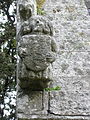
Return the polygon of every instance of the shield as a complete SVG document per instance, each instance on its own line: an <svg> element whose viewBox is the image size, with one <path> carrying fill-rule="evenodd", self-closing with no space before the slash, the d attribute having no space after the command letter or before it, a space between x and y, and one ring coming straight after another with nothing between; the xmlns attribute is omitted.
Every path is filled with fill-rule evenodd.
<svg viewBox="0 0 90 120"><path fill-rule="evenodd" d="M54 61L54 56L52 55L51 46L51 42L52 38L50 36L44 35L26 35L22 37L20 44L22 45L19 45L23 48L25 48L26 52L25 51L26 55L23 57L22 58L25 65L28 70L33 70L31 71L37 72L45 70L49 65L50 63Z"/></svg>

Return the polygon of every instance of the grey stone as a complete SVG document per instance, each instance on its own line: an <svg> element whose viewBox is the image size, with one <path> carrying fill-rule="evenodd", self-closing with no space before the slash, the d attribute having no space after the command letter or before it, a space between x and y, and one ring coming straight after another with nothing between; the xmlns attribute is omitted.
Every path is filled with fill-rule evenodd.
<svg viewBox="0 0 90 120"><path fill-rule="evenodd" d="M48 19L44 17L40 16L33 16L27 21L23 22L23 25L22 23L21 28L19 34L19 43L18 50L20 58L20 65L21 63L19 71L20 86L23 88L27 88L37 90L41 90L47 87L48 87L48 82L52 80L53 78L53 76L51 76L52 70L50 66L52 66L49 64L51 64L55 61L56 57L57 46L53 37L52 38L53 33L53 29L52 25Z"/></svg>
<svg viewBox="0 0 90 120"><path fill-rule="evenodd" d="M17 25L17 35L19 33L21 26L22 23L27 20L32 16L37 14L36 1L37 0L17 0L17 22L18 20ZM18 37L17 38L18 40Z"/></svg>
<svg viewBox="0 0 90 120"><path fill-rule="evenodd" d="M90 52L80 52L76 51L78 52L66 51L60 51L58 54L58 56L56 60L56 63L53 64L57 64L53 67L55 70L56 71L53 71L54 76L53 74L53 76L58 79L58 77L66 77L81 76L86 76L90 75ZM54 68L59 68L57 69Z"/></svg>
<svg viewBox="0 0 90 120"><path fill-rule="evenodd" d="M31 36L24 36L21 41L20 44L19 51L19 55L22 60L24 63L27 69L32 71L37 72L45 70L49 65L51 63L55 61L55 54L52 50L54 49L52 44L52 40L53 41L51 37L49 36L33 35L35 36L31 35L33 36L29 35Z"/></svg>
<svg viewBox="0 0 90 120"><path fill-rule="evenodd" d="M86 5L89 10L90 8L90 0L85 0Z"/></svg>
<svg viewBox="0 0 90 120"><path fill-rule="evenodd" d="M51 23L48 18L45 17L45 16L35 15L37 16L32 16L29 20L28 18L28 22L27 20L22 23L21 28L21 35L24 35L27 34L25 35L30 34L39 34L37 35L43 34L47 34L52 36L53 34L53 27Z"/></svg>
<svg viewBox="0 0 90 120"><path fill-rule="evenodd" d="M62 87L60 91L51 91L50 94L50 113L58 115L90 115L90 76L86 76L88 77L74 77L66 78L68 77L62 78L61 79L61 80L56 82L56 86L57 85ZM53 86L55 85L54 83Z"/></svg>
<svg viewBox="0 0 90 120"><path fill-rule="evenodd" d="M64 116L52 115L54 114L50 115L45 115L47 116L43 115L33 115L29 117L26 115L25 117L22 113L22 116L19 115L19 120L48 120L46 119L51 120L90 120L90 117L88 116Z"/></svg>
<svg viewBox="0 0 90 120"><path fill-rule="evenodd" d="M23 40L27 39L27 41L34 39L35 41L36 35L41 42L41 38L46 40L48 37L52 44L44 45L49 47L49 51L52 47L52 49L50 53L56 54L54 56L56 59L52 63L49 59L48 64L45 70L44 71L43 76L50 79L51 80L50 84L43 82L41 82L42 86L47 86L52 89L58 86L61 87L61 90L52 90L48 92L43 91L45 92L43 93L45 94L38 93L35 98L35 94L33 90L33 99L30 99L32 95L31 95L24 93L27 97L25 101L26 101L29 96L30 104L27 106L29 106L31 113L25 112L27 113L20 113L18 110L18 118L21 120L25 119L28 120L34 119L41 120L90 120L90 16L89 16L87 8L86 8L84 0L46 0L43 6L43 8L45 12L45 16L40 17L38 16L34 16L23 22L24 21L18 19L17 32L18 30L17 34L19 35L18 39L19 43L18 45L20 49L21 49L19 53L20 55L20 60L22 60L23 60L23 63L20 61L19 66L20 64L19 71L19 77L27 76L32 78L36 76L37 78L42 76L41 71L39 71L37 75L35 71L34 73L34 69L33 67L31 71L31 68L25 64L27 60L25 62L25 57L30 53L26 47L24 46L24 42L25 42L26 46L30 46L30 42L27 43L25 40L23 43ZM25 92L30 92L31 91L26 89L26 86L30 87L31 86L30 81L25 79L21 79L21 83L17 85L22 86L23 90L21 88L19 89ZM41 21L45 21L42 19L47 19L46 25ZM35 25L38 21L40 27L33 26ZM58 51L56 53L56 49L55 45L56 46L58 47ZM30 68L27 72L26 66ZM19 110L25 106L25 102L20 109ZM36 104L36 107L33 107L33 103ZM25 99L22 97L20 97L19 101L20 103L20 99ZM54 34L52 33L53 29L55 30ZM33 108L37 108L36 112ZM51 22L53 24L53 28L51 24ZM46 58L46 53L44 52L45 54L44 58L45 56ZM44 109L42 111L42 105ZM34 84L33 86L37 85L33 83ZM22 32L22 36L20 36L21 34ZM41 48L43 49L43 45ZM41 103L44 105L39 104ZM21 38L22 41L20 41ZM45 47L44 50L46 50ZM34 36L33 38L31 37ZM52 41L54 40L55 42ZM20 46L22 45L23 47ZM43 66L43 61L42 64ZM26 109L28 112L27 108ZM25 87L25 91L24 90ZM42 102L41 101L42 98Z"/></svg>
<svg viewBox="0 0 90 120"><path fill-rule="evenodd" d="M48 98L49 100L48 96L48 92L36 91L25 91L20 93L20 90L17 97L17 109L18 117L20 118L22 118L18 116L20 115L21 116L25 115L23 116L28 116L30 118L31 115L41 115L39 114L43 115L47 115L48 105Z"/></svg>

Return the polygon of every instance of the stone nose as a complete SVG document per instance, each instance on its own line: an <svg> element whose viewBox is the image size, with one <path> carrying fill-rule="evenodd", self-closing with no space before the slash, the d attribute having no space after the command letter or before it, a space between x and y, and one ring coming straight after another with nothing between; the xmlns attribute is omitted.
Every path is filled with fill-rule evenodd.
<svg viewBox="0 0 90 120"><path fill-rule="evenodd" d="M38 21L37 19L37 23L40 23L39 19Z"/></svg>
<svg viewBox="0 0 90 120"><path fill-rule="evenodd" d="M43 24L43 22L39 20L38 21L37 19L36 24L42 26Z"/></svg>

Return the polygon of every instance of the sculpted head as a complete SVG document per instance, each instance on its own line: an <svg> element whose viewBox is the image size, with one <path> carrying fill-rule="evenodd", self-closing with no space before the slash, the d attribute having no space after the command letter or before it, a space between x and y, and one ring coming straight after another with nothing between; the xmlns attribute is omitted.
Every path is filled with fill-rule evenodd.
<svg viewBox="0 0 90 120"><path fill-rule="evenodd" d="M19 65L18 73L18 77L20 81L20 87L25 89L36 90L42 90L47 87L48 87L48 83L53 80L52 73L52 69L51 64L55 61L56 47L55 48L56 44L54 41L53 34L53 27L50 20L44 16L37 15L35 12L35 6L34 1L37 1L35 0L17 0L19 1L18 10L18 18L19 24L17 36L18 43L18 54L20 58L19 61L20 67Z"/></svg>
<svg viewBox="0 0 90 120"><path fill-rule="evenodd" d="M48 19L43 16L42 16L36 15L38 16L32 17L30 18L30 22L31 32L34 33L40 33L52 35L53 34L53 30L51 29L53 29L52 25Z"/></svg>
<svg viewBox="0 0 90 120"><path fill-rule="evenodd" d="M24 21L28 20L31 16L38 14L37 13L36 7L35 0L18 0L18 7L19 5L18 10L20 18L20 21Z"/></svg>
<svg viewBox="0 0 90 120"><path fill-rule="evenodd" d="M38 16L33 16L27 21L23 22L22 26L21 27L21 31L20 31L22 36L27 35L34 34L45 35L46 34L52 36L53 34L53 28L51 23L46 17L37 15Z"/></svg>

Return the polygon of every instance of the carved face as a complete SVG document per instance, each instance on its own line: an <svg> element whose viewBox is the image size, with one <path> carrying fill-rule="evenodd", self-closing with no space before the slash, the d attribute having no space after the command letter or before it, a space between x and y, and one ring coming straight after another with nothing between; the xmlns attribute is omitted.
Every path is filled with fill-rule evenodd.
<svg viewBox="0 0 90 120"><path fill-rule="evenodd" d="M18 2L19 6L19 7L18 11L20 16L20 20L23 21L25 21L29 19L32 15L36 15L36 9L35 0L19 0L19 4Z"/></svg>
<svg viewBox="0 0 90 120"><path fill-rule="evenodd" d="M44 17L40 16L36 15L38 16L33 16L27 21L23 22L23 23L21 27L21 31L20 36L21 36L20 41L21 46L20 51L22 51L18 53L20 53L20 57L21 57L27 69L37 72L45 70L49 65L51 63L55 61L55 58L53 54L55 54L52 52L56 52L52 49L54 48L52 44L53 43L53 38L50 36L54 33L53 32L52 26L49 20L43 16Z"/></svg>
<svg viewBox="0 0 90 120"><path fill-rule="evenodd" d="M32 9L33 9L31 5L25 5L27 6L20 4L19 7L20 18L25 21L29 19L32 15Z"/></svg>
<svg viewBox="0 0 90 120"><path fill-rule="evenodd" d="M51 23L46 17L33 14L35 13L35 6L34 2L37 0L17 0L19 1L18 12L19 10L18 15L19 26L18 28L17 37L19 41L18 48L18 54L20 58L19 62L20 64L18 72L21 85L20 86L27 89L28 88L34 90L42 90L42 89L47 87L50 80L52 80L50 72L50 64L52 64L55 60L55 51L53 46L55 46L54 41L52 36L53 34L53 28Z"/></svg>
<svg viewBox="0 0 90 120"><path fill-rule="evenodd" d="M24 22L21 27L21 34L22 36L32 34L40 34L38 35L43 34L47 34L51 36L52 36L53 32L53 28L49 20L44 17L40 16L36 15L38 16L32 16L29 20Z"/></svg>

